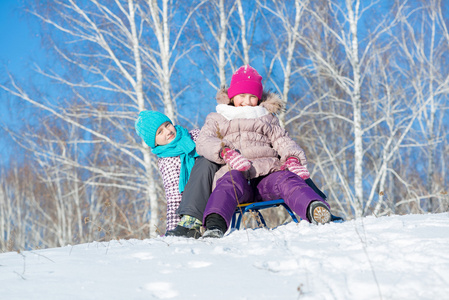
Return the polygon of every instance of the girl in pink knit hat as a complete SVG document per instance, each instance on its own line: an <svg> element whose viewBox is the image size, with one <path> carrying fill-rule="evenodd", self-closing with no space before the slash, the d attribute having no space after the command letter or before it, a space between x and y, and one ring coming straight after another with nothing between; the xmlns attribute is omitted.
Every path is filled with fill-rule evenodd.
<svg viewBox="0 0 449 300"><path fill-rule="evenodd" d="M216 112L209 114L196 142L198 154L213 162L224 165L215 174L213 191L207 203L203 218L206 231L202 237L222 237L229 227L231 219L238 204L256 201L265 201L283 198L287 205L303 219L315 224L325 224L332 220L329 205L325 200L325 195L314 186L307 169L307 160L303 149L292 140L281 126L276 115L282 108L282 101L275 93L263 92L262 78L254 68L246 64L233 73L229 89L220 89L217 95L217 103Z"/></svg>

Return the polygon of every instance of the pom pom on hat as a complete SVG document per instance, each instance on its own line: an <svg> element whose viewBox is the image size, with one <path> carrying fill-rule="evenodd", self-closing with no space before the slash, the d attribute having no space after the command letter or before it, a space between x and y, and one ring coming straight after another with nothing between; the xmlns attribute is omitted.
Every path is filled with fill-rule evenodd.
<svg viewBox="0 0 449 300"><path fill-rule="evenodd" d="M168 122L172 123L172 121L165 115L159 112L155 111L145 110L147 111L141 111L138 118L135 122L135 128L137 133L151 149L156 147L155 142L156 132L159 127L164 123L168 121Z"/></svg>
<svg viewBox="0 0 449 300"><path fill-rule="evenodd" d="M228 92L228 96L231 100L235 96L239 94L246 94L244 93L252 94L258 97L259 101L262 97L263 92L262 77L256 70L249 65L247 65L239 68L233 75L231 79L231 83Z"/></svg>

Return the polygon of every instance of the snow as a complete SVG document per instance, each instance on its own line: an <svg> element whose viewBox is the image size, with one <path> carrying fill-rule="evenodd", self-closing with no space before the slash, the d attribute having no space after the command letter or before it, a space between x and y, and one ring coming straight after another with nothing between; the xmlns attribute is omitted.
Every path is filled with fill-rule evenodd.
<svg viewBox="0 0 449 300"><path fill-rule="evenodd" d="M272 230L262 229L234 231L221 239L190 239L171 237L161 237L143 240L117 240L109 242L96 242L58 248L0 254L0 299L227 299L449 299L449 213L436 214L378 217L368 217L339 224L335 223L316 226L303 221L299 224L289 223Z"/></svg>

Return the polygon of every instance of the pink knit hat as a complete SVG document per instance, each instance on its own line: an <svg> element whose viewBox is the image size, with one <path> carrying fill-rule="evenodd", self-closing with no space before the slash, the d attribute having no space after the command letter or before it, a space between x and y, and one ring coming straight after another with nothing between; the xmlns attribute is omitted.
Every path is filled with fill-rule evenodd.
<svg viewBox="0 0 449 300"><path fill-rule="evenodd" d="M239 94L243 94L245 93L252 94L258 97L259 101L262 97L263 91L263 87L261 82L263 77L259 75L257 71L248 64L248 65L240 67L233 75L231 79L231 83L228 92L227 90L229 99L231 99L235 96Z"/></svg>

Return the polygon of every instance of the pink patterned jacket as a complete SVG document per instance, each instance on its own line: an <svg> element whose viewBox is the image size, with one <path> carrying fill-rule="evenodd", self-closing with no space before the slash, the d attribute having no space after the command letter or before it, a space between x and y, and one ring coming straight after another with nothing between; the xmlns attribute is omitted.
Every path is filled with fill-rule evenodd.
<svg viewBox="0 0 449 300"><path fill-rule="evenodd" d="M158 164L159 170L162 176L166 199L167 207L166 226L166 230L171 230L175 228L177 224L180 220L180 217L175 213L182 199L182 195L179 191L179 187L180 169L181 167L180 156L173 157L158 158ZM197 142L196 141L199 135L200 131L199 129L194 129L189 132L193 141Z"/></svg>

